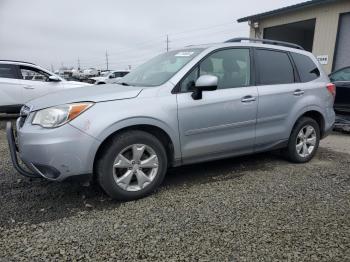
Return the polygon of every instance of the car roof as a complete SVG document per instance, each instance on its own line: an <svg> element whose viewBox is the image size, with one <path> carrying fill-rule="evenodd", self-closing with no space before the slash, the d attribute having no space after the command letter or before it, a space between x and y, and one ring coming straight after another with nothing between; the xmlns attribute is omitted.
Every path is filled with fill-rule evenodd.
<svg viewBox="0 0 350 262"><path fill-rule="evenodd" d="M187 46L181 49L197 49L195 48L203 49L209 49L213 50L221 48L234 47L254 47L270 49L285 51L289 52L293 52L302 54L307 55L309 56L311 53L302 49L298 49L293 47L284 46L275 44L264 43L248 42L226 42L222 43L213 43Z"/></svg>
<svg viewBox="0 0 350 262"><path fill-rule="evenodd" d="M0 59L0 63L13 64L19 64L32 65L36 65L36 64L29 62L22 61L12 60L8 60Z"/></svg>

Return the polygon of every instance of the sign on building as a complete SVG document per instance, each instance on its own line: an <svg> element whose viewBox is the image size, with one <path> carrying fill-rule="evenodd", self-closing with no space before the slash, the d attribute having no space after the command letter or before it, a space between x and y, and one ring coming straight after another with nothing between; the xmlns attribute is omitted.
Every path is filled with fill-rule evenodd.
<svg viewBox="0 0 350 262"><path fill-rule="evenodd" d="M328 59L329 59L328 55L319 55L318 57L317 55L317 60L318 60L320 64L325 65L329 64L328 63Z"/></svg>

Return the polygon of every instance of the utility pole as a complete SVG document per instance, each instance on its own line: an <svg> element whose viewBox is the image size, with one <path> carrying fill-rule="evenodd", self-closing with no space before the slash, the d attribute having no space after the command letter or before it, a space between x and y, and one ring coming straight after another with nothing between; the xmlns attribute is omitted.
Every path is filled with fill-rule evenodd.
<svg viewBox="0 0 350 262"><path fill-rule="evenodd" d="M169 49L169 38L167 34L166 36L166 50L168 53Z"/></svg>
<svg viewBox="0 0 350 262"><path fill-rule="evenodd" d="M51 65L51 72L54 72L54 68L52 64Z"/></svg>
<svg viewBox="0 0 350 262"><path fill-rule="evenodd" d="M106 55L105 53L106 59L106 66L107 70L109 70L108 59L108 54L106 49Z"/></svg>
<svg viewBox="0 0 350 262"><path fill-rule="evenodd" d="M78 70L80 70L80 60L79 56L77 60L78 66Z"/></svg>

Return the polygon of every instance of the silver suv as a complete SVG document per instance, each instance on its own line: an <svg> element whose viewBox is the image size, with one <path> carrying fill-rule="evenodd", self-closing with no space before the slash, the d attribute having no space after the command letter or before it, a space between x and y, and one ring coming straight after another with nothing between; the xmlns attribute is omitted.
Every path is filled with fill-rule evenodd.
<svg viewBox="0 0 350 262"><path fill-rule="evenodd" d="M23 107L17 125L16 140L10 122L7 126L7 134L13 163L18 172L26 176L40 176L50 180L61 181L69 177L81 175L95 177L107 194L116 199L128 200L140 198L152 192L163 180L168 167L255 153L277 149L282 149L291 162L304 163L313 158L321 140L332 128L335 117L333 109L335 89L313 55L292 44L265 40L234 39L224 43L191 47L162 54L145 63L124 77L119 84L73 89L55 93L32 101ZM27 171L18 164L16 147L21 159L32 172Z"/></svg>

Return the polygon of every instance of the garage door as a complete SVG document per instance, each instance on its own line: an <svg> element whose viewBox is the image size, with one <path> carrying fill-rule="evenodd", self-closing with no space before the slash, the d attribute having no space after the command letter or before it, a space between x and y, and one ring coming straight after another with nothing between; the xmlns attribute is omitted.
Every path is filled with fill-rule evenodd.
<svg viewBox="0 0 350 262"><path fill-rule="evenodd" d="M336 53L335 60L334 70L336 70L346 66L350 66L350 13L346 13L348 14L343 14L341 15L339 20L340 24L339 23L339 28Z"/></svg>

